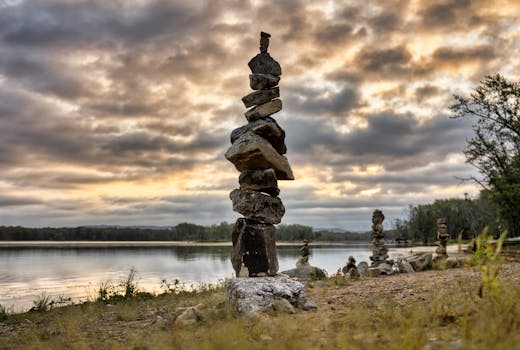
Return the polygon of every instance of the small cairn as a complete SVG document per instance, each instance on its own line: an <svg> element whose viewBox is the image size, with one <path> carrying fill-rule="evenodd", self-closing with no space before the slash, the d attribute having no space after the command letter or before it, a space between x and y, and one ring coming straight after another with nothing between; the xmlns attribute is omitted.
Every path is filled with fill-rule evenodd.
<svg viewBox="0 0 520 350"><path fill-rule="evenodd" d="M372 262L371 267L376 267L386 262L388 258L388 250L385 245L383 227L384 216L381 210L376 209L373 213L372 220L372 241L373 245L372 250L372 256L369 258Z"/></svg>
<svg viewBox="0 0 520 350"><path fill-rule="evenodd" d="M437 239L436 243L438 247L436 249L437 259L446 259L448 256L446 247L449 236L447 229L447 219L445 218L438 218L437 221Z"/></svg>
<svg viewBox="0 0 520 350"><path fill-rule="evenodd" d="M347 263L342 269L343 275L348 276L352 279L357 279L360 277L360 273L356 265L356 261L353 256L349 256L347 262Z"/></svg>
<svg viewBox="0 0 520 350"><path fill-rule="evenodd" d="M296 264L296 267L311 265L309 263L309 259L310 251L308 246L308 242L307 240L303 240L304 244L300 249L300 253L301 257L299 259Z"/></svg>
<svg viewBox="0 0 520 350"><path fill-rule="evenodd" d="M231 261L237 277L275 276L278 271L274 224L279 224L286 210L279 196L278 180L295 180L286 156L285 132L271 116L283 109L278 86L282 66L267 53L270 34L261 31L260 40L260 52L247 63L253 73L249 75L250 86L254 91L241 99L246 108L253 107L245 112L247 124L232 131L230 139L232 144L224 156L240 171L239 182L240 188L232 191L229 196L233 203L233 210L245 216L236 221L232 234L233 247Z"/></svg>

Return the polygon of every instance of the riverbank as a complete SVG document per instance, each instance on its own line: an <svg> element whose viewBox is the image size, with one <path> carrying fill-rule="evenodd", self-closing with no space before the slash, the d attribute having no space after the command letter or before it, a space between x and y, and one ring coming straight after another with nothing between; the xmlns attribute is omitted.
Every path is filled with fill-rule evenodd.
<svg viewBox="0 0 520 350"><path fill-rule="evenodd" d="M296 311L295 315L269 312L251 318L239 317L225 307L225 293L222 288L194 293L166 294L148 299L134 299L108 304L94 302L54 309L48 312L34 312L9 316L7 320L0 321L0 349L55 349L59 348L82 349L86 348L109 349L355 349L518 349L520 340L520 263L508 263L503 265L499 275L500 291L496 296L486 295L482 299L477 296L482 274L474 268L467 268L404 274L378 278L363 278L356 281L332 278L307 284L308 297L315 300L318 306L317 311ZM185 308L197 305L206 311L198 322L190 325L181 325L175 322Z"/></svg>
<svg viewBox="0 0 520 350"><path fill-rule="evenodd" d="M231 247L232 243L230 241L222 242L208 242L186 241L0 241L0 248L113 248L138 247L136 248L157 247L198 246L227 246ZM311 242L309 246L367 246L371 242ZM301 246L303 242L276 242L277 246Z"/></svg>

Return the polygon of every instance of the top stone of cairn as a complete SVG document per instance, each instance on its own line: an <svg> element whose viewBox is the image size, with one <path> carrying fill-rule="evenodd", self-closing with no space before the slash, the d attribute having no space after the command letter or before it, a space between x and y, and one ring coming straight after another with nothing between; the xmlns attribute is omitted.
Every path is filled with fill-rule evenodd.
<svg viewBox="0 0 520 350"><path fill-rule="evenodd" d="M271 35L265 32L261 32L260 37L260 53L250 60L248 64L253 74L270 74L275 76L279 76L282 74L280 65L277 61L273 59L267 51L269 44L269 39Z"/></svg>

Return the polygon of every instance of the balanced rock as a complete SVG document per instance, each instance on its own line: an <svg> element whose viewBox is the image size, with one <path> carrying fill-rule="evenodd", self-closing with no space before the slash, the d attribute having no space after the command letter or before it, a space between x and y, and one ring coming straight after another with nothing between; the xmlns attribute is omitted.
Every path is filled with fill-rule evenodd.
<svg viewBox="0 0 520 350"><path fill-rule="evenodd" d="M274 309L278 299L286 299L289 303L295 307L303 307L306 303L306 294L304 285L300 282L283 275L278 275L273 277L241 278L229 279L225 282L227 293L226 302L238 312L242 314L250 315L267 310Z"/></svg>
<svg viewBox="0 0 520 350"><path fill-rule="evenodd" d="M247 271L244 277L256 276L261 273L266 273L270 275L275 275L278 271L278 263L276 251L275 235L276 229L273 225L261 223L243 218L238 218L232 231L232 242L233 246L231 258L232 265L237 276L243 276L243 271Z"/></svg>
<svg viewBox="0 0 520 350"><path fill-rule="evenodd" d="M278 196L279 192L276 175L273 169L267 169L263 170L248 170L241 172L239 179L240 188L244 190L251 190L263 192L270 194L272 196Z"/></svg>
<svg viewBox="0 0 520 350"><path fill-rule="evenodd" d="M230 194L230 198L233 203L233 210L243 215L248 219L254 220L270 224L276 224L280 223L285 211L282 201L277 197L273 197L251 190L235 189Z"/></svg>
<svg viewBox="0 0 520 350"><path fill-rule="evenodd" d="M251 74L249 75L250 83L250 87L254 90L260 90L269 89L274 87L277 86L281 78L270 74Z"/></svg>
<svg viewBox="0 0 520 350"><path fill-rule="evenodd" d="M279 154L285 154L287 150L285 143L285 132L277 123L274 119L270 117L265 117L267 118L257 120L249 123L239 128L233 130L231 134L231 143L233 144L239 137L243 135L247 132L251 132L255 134L260 136L269 142L275 149Z"/></svg>
<svg viewBox="0 0 520 350"><path fill-rule="evenodd" d="M251 170L260 170L272 168L275 172L278 180L294 180L292 170L286 158L278 153L268 141L261 137L251 132L246 132L235 141L225 154L225 157L234 164L238 171Z"/></svg>
<svg viewBox="0 0 520 350"><path fill-rule="evenodd" d="M264 118L278 112L282 109L282 101L279 99L275 99L265 103L257 106L245 112L245 116L248 121L251 122L259 119Z"/></svg>
<svg viewBox="0 0 520 350"><path fill-rule="evenodd" d="M261 52L254 57L249 61L248 65L252 72L253 73L268 74L276 76L280 76L282 73L280 64L270 56L270 54L266 52Z"/></svg>
<svg viewBox="0 0 520 350"><path fill-rule="evenodd" d="M261 90L255 91L247 95L242 98L242 102L244 103L245 107L249 108L249 107L262 104L270 101L271 100L280 96L279 87L274 88L265 90Z"/></svg>

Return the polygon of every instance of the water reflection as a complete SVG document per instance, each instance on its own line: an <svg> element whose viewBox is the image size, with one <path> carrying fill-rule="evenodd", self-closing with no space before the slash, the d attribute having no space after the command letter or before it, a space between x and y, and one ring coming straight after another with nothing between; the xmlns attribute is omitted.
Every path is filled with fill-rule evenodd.
<svg viewBox="0 0 520 350"><path fill-rule="evenodd" d="M175 246L165 247L86 248L48 248L0 249L0 304L14 307L16 311L30 308L33 301L43 292L53 297L63 296L72 297L75 301L93 299L100 284L107 281L116 284L125 278L132 267L136 269L139 287L148 291L160 292L161 280L173 281L177 279L188 284L213 283L221 279L233 276L233 270L229 260L230 246ZM310 263L323 268L333 274L338 268L343 266L348 256L353 255L357 261L367 260L370 254L368 247L330 246L311 247ZM278 251L280 271L293 268L299 256L299 246L279 246Z"/></svg>

